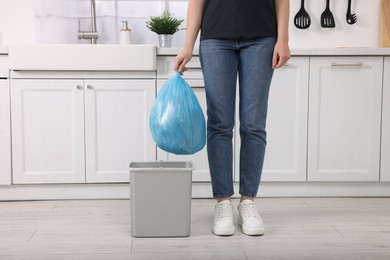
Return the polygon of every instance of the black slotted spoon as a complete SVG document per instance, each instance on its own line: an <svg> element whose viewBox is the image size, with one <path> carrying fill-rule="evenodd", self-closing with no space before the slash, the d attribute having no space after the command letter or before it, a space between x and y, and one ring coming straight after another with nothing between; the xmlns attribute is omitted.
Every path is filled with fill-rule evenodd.
<svg viewBox="0 0 390 260"><path fill-rule="evenodd" d="M326 7L325 11L321 14L321 27L326 28L334 28L335 26L335 21L333 15L330 10L329 6L330 4L330 0L326 0Z"/></svg>
<svg viewBox="0 0 390 260"><path fill-rule="evenodd" d="M311 19L309 15L306 11L304 7L304 0L301 0L301 7L297 14L295 15L294 19L294 23L297 28L301 29L305 29L309 28L311 23Z"/></svg>

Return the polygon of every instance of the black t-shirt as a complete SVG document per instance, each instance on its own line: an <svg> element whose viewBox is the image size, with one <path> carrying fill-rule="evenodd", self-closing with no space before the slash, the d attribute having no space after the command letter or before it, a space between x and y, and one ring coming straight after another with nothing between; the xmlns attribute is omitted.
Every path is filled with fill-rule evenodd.
<svg viewBox="0 0 390 260"><path fill-rule="evenodd" d="M277 37L276 15L275 8L275 0L206 0L203 15L201 27L201 39L220 38L236 38L243 37L247 38L258 37Z"/></svg>

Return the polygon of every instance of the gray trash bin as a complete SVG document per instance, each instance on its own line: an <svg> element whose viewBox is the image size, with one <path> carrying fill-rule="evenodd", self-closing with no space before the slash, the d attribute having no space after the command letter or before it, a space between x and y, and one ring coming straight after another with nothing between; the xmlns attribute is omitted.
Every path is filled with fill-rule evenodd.
<svg viewBox="0 0 390 260"><path fill-rule="evenodd" d="M192 163L188 162L131 162L130 167L131 208L131 226L132 236L137 237L176 237L189 236L190 232L191 212Z"/></svg>

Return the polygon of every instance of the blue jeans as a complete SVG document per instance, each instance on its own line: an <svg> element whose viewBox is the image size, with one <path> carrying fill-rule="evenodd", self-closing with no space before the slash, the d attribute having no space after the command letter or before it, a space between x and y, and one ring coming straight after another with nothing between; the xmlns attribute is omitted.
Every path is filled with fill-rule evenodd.
<svg viewBox="0 0 390 260"><path fill-rule="evenodd" d="M240 194L245 196L256 197L260 183L266 145L266 121L269 90L273 74L272 63L272 57L276 38L261 37L250 39L206 39L200 41L200 57L206 90L207 110L207 151L214 198L223 198L234 195L233 184L233 156L232 141L235 116L236 87L237 73L239 77L239 108L241 147L240 152Z"/></svg>

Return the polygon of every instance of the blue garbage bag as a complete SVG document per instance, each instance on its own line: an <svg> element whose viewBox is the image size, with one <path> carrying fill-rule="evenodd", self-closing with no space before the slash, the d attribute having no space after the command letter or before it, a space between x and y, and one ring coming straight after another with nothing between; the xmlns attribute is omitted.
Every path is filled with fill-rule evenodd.
<svg viewBox="0 0 390 260"><path fill-rule="evenodd" d="M168 152L182 155L189 154L193 154L199 151L205 146L206 140L206 134L205 121L203 113L196 96L191 88L178 72L164 84L153 104L150 117L150 129L154 140L158 147Z"/></svg>

